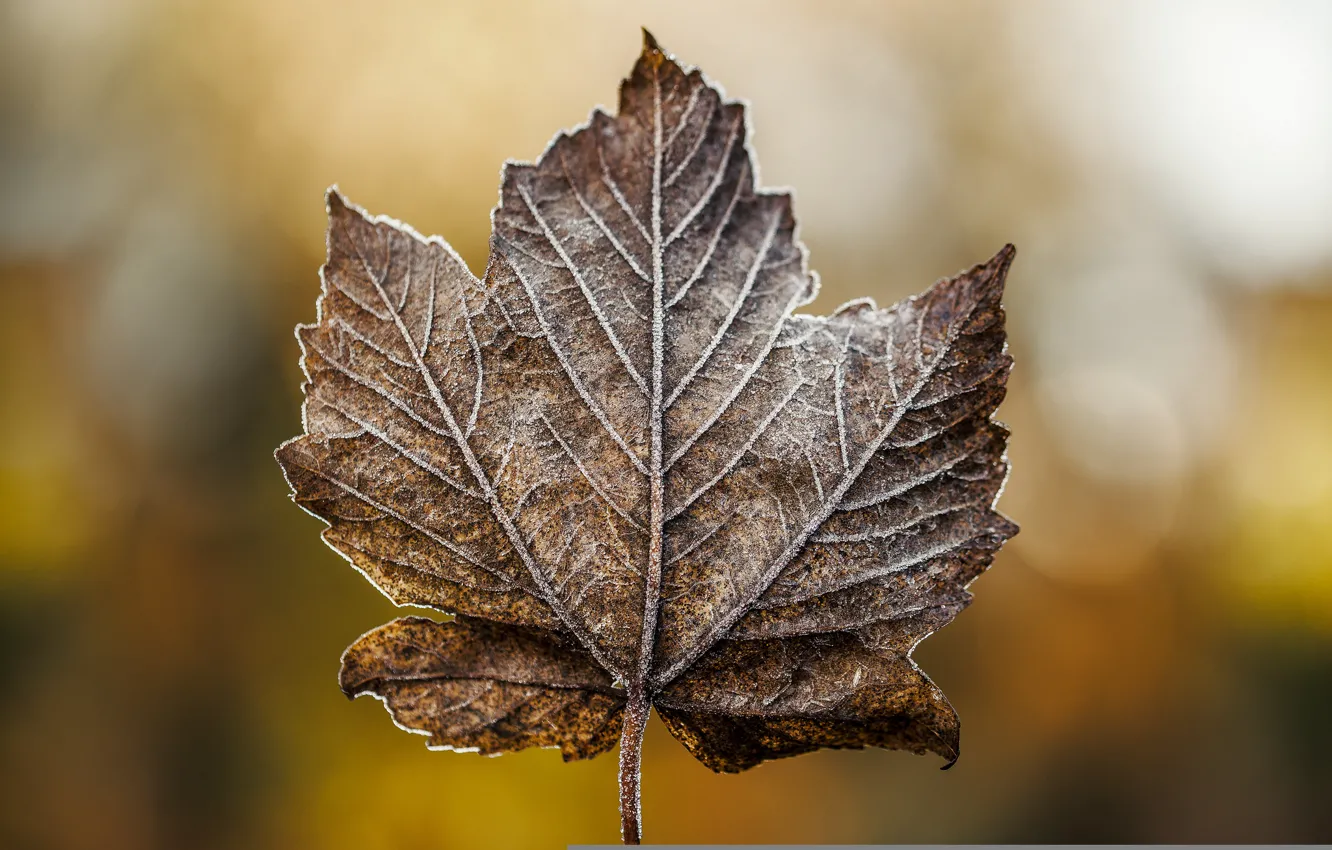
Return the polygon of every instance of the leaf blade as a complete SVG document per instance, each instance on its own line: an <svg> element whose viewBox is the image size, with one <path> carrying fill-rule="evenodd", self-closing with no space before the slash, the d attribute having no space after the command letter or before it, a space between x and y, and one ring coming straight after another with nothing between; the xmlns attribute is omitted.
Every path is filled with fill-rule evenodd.
<svg viewBox="0 0 1332 850"><path fill-rule="evenodd" d="M591 758L612 748L619 732L616 725L624 700L589 654L549 633L461 618L446 624L423 618L401 618L363 635L344 652L339 682L349 699L368 694L379 698L401 727L430 736L431 749L475 750L485 755L531 747L559 747L566 760Z"/></svg>
<svg viewBox="0 0 1332 850"><path fill-rule="evenodd" d="M760 515L748 534L738 532L696 550L668 576L668 605L664 607L654 687L664 687L728 633L802 554L885 445L917 443L979 415L987 418L997 405L1009 369L998 299L1014 252L1006 247L990 261L937 284L923 296L884 312L857 303L825 320L802 317L787 322L791 326L805 325L791 365L809 375L804 410L788 416L787 443L773 446L746 467L727 468L708 485L744 475L760 483L746 487L738 482L733 492L724 486L712 497L723 506L705 503L688 520L713 525L729 504L767 497L779 503ZM855 464L833 477L833 485L799 486L802 464L815 465L807 453L812 443L824 455L826 467L839 467L848 435L854 446ZM759 564L740 576L730 575L726 587L706 583L710 563L733 563L746 555ZM856 344L872 356L862 357L849 383L838 380L842 355L854 333L863 336ZM949 360L950 346L960 337L986 333L986 345L957 364ZM969 376L977 358L984 362L987 383L979 390L964 385L953 372ZM992 506L1006 472L1006 462L998 464L992 499L981 510L982 521L1000 522ZM763 476L784 483L787 492L780 498L762 486ZM860 389L849 409L843 402L844 387ZM784 517L780 530L765 521L774 511ZM780 410L775 408L759 421L766 426ZM935 401L941 383L953 389ZM923 392L927 407L911 406ZM891 398L891 405L876 403L880 398ZM786 512L801 521L785 522ZM796 395L782 394L783 405ZM823 494L815 503L811 491Z"/></svg>
<svg viewBox="0 0 1332 850"><path fill-rule="evenodd" d="M884 746L957 757L958 723L951 705L910 659L913 647L970 603L969 586L1018 528L994 509L1007 474L1006 430L992 420L1011 368L1000 301L1014 249L1008 245L992 258L886 310L857 300L822 318L795 313L818 292L787 193L760 190L745 106L666 54L647 33L642 54L621 86L618 114L594 110L586 124L557 136L535 163L504 166L485 275L477 280L447 244L329 195L329 241L317 322L298 329L307 379L303 434L276 453L298 504L330 523L323 537L398 604L425 605L460 615L452 624L403 619L368 634L347 651L343 685L384 699L400 723L430 732L441 746L495 751L558 744L568 757L588 757L613 746L613 723L622 717L622 811L626 840L637 839L638 748L652 704L678 738L710 768L728 771L822 747Z"/></svg>

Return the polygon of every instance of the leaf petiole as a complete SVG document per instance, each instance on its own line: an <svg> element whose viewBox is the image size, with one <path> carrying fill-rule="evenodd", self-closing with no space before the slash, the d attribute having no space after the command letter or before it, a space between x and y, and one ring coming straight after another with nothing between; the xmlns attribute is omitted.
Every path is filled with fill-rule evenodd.
<svg viewBox="0 0 1332 850"><path fill-rule="evenodd" d="M629 689L620 745L619 769L620 802L623 842L627 845L639 845L641 838L641 815L640 792L641 757L642 743L651 708L643 687L639 685Z"/></svg>

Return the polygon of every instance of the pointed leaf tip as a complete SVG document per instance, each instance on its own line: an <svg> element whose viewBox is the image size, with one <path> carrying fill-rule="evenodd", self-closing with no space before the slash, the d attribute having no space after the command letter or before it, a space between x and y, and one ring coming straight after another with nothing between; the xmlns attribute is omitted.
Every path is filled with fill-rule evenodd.
<svg viewBox="0 0 1332 850"><path fill-rule="evenodd" d="M1006 288L1007 276L1016 255L1016 247L1011 243L1006 243L987 264L992 269L991 278L1000 289Z"/></svg>
<svg viewBox="0 0 1332 850"><path fill-rule="evenodd" d="M327 188L325 195L326 209L330 215L349 209L348 203L341 193L337 184L333 184Z"/></svg>
<svg viewBox="0 0 1332 850"><path fill-rule="evenodd" d="M650 66L658 68L670 58L650 31L642 27L643 39L643 46L642 57Z"/></svg>

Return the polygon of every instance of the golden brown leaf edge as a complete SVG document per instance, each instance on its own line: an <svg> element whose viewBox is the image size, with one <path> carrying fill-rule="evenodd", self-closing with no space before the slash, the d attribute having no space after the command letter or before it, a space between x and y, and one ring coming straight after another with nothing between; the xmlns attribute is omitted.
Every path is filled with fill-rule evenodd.
<svg viewBox="0 0 1332 850"><path fill-rule="evenodd" d="M823 318L795 313L817 293L786 193L759 191L743 104L729 100L697 70L681 66L646 34L642 54L621 87L618 116L595 110L586 125L557 136L535 164L506 163L484 277L478 280L445 242L351 205L334 189L327 194L329 225L317 322L297 328L305 370L304 433L276 451L298 505L329 523L322 537L398 605L422 606L455 615L447 622L408 616L368 632L344 652L340 681L345 694L381 698L399 726L429 735L431 748L497 753L533 746L559 747L566 759L591 758L620 743L621 809L625 843L639 842L639 766L643 731L653 706L673 735L710 769L729 772L817 749L873 746L958 757L959 724L952 706L910 658L913 647L969 604L968 586L1018 528L993 509L1007 473L1005 428L992 420L1010 370L1000 298L1013 248L886 310L857 300Z"/></svg>

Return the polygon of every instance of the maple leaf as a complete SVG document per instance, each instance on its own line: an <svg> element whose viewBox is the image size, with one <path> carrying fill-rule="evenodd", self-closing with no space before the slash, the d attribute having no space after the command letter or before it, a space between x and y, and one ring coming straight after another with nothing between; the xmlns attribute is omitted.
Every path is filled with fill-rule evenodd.
<svg viewBox="0 0 1332 850"><path fill-rule="evenodd" d="M646 33L643 52L621 89L618 116L595 110L586 126L557 137L535 164L506 163L485 276L478 280L447 244L385 217L371 217L330 189L327 253L316 324L298 327L305 373L304 433L276 452L298 504L329 523L322 536L395 602L454 613L451 622L403 618L361 636L344 654L340 682L346 694L380 697L401 726L429 734L431 747L497 753L532 746L560 747L566 759L589 758L620 744L621 808L625 842L638 842L641 738L652 707L692 754L718 772L821 748L891 747L957 758L959 721L948 701L910 659L913 647L969 603L968 586L1017 527L992 509L1007 474L1005 429L991 420L1010 370L1000 299L1013 248L887 310L857 300L822 318L794 313L816 295L787 194L757 190L744 107L666 55Z"/></svg>

